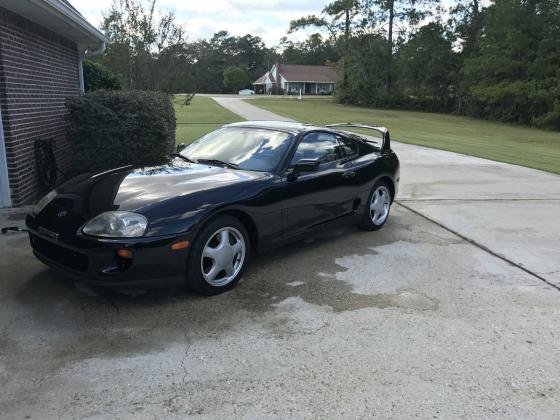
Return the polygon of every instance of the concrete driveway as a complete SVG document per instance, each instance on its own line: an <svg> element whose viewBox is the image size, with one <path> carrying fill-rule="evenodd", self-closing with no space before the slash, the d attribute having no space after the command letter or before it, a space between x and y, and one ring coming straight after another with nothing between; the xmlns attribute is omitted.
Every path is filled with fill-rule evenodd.
<svg viewBox="0 0 560 420"><path fill-rule="evenodd" d="M440 224L511 263L521 267L544 281L560 287L560 176L523 167L392 141L392 146L401 160L401 185L397 204L414 211L426 218ZM233 97L215 97L216 102L248 120L290 120L252 105L249 101Z"/></svg>
<svg viewBox="0 0 560 420"><path fill-rule="evenodd" d="M0 237L2 285L0 292L0 416L8 418L136 417L271 418L427 417L556 418L560 408L560 292L548 283L557 282L558 230L559 178L546 173L395 143L402 162L401 204L394 205L388 225L380 232L368 233L352 228L337 229L268 254L254 262L235 291L207 299L176 290L110 292L90 289L59 276L32 258L25 235L11 234ZM0 225L20 223L24 211L3 211Z"/></svg>

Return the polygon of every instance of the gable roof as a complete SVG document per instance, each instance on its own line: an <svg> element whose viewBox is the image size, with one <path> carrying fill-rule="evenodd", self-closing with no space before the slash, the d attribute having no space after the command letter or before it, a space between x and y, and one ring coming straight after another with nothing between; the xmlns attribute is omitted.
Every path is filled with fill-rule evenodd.
<svg viewBox="0 0 560 420"><path fill-rule="evenodd" d="M287 81L300 82L312 82L331 83L335 83L338 81L339 77L335 69L331 67L327 66L304 65L278 64L278 71Z"/></svg>
<svg viewBox="0 0 560 420"><path fill-rule="evenodd" d="M276 83L276 81L271 71L267 71L264 75L260 77L252 83L255 84L265 84L268 77L268 80L272 83Z"/></svg>

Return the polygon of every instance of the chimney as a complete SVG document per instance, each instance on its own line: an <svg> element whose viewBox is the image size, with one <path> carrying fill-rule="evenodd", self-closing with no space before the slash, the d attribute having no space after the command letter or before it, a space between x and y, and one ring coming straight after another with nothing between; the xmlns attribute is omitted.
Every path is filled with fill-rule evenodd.
<svg viewBox="0 0 560 420"><path fill-rule="evenodd" d="M276 69L274 76L277 83L279 83L279 63L277 58L276 57L275 67L275 71Z"/></svg>

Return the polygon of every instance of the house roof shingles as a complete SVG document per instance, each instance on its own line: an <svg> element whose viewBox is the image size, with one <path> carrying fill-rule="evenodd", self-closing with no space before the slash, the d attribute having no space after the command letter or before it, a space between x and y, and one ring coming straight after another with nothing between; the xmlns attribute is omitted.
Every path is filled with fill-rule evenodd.
<svg viewBox="0 0 560 420"><path fill-rule="evenodd" d="M334 68L327 66L305 65L294 65L278 64L278 74L282 76L289 82L307 82L330 83L335 83L339 80L339 76ZM273 83L277 83L273 75L269 70L264 75L255 80L252 84L265 84L265 78L267 77Z"/></svg>
<svg viewBox="0 0 560 420"><path fill-rule="evenodd" d="M278 64L278 71L287 81L300 82L311 82L332 83L336 83L339 78L336 70L331 67L327 66L301 65L294 65Z"/></svg>

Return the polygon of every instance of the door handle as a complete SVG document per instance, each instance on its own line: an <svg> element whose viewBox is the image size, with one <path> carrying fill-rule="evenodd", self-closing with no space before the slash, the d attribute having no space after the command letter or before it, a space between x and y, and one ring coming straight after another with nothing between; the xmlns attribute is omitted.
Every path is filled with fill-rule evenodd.
<svg viewBox="0 0 560 420"><path fill-rule="evenodd" d="M341 176L345 179L350 179L355 177L356 175L355 171L346 171L348 172L344 172Z"/></svg>

